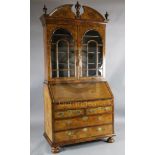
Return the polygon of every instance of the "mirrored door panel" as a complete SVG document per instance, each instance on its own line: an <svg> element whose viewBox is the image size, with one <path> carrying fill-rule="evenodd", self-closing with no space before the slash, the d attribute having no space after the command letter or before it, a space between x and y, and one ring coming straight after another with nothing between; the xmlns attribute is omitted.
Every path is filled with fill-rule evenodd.
<svg viewBox="0 0 155 155"><path fill-rule="evenodd" d="M102 40L99 33L98 32L94 30L89 30L91 31L86 32L83 38L82 51L82 76L84 77L101 76L102 76L103 72L103 55L102 51L103 47Z"/></svg>
<svg viewBox="0 0 155 155"><path fill-rule="evenodd" d="M51 41L51 56L52 72L52 76L53 78L68 77L74 77L75 75L75 60L74 45L74 41L72 36L67 30L60 28L62 29L58 29L53 33Z"/></svg>

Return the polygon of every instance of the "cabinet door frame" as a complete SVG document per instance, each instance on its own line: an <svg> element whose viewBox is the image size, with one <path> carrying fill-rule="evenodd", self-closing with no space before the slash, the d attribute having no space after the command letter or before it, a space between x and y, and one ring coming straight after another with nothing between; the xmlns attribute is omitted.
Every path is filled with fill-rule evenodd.
<svg viewBox="0 0 155 155"><path fill-rule="evenodd" d="M79 67L80 69L78 73L79 75L79 79L82 80L100 80L98 81L103 80L105 80L105 60L106 62L105 57L105 32L106 24L101 24L91 23L93 24L88 23L84 23L80 25L79 24L78 32L78 36L80 39L79 45L79 49L77 50L79 50L80 60ZM91 31L89 30L94 30L98 32L99 33L102 40L103 47L102 48L102 57L103 71L102 76L93 76L83 77L82 74L82 56L83 42L83 38L86 32Z"/></svg>
<svg viewBox="0 0 155 155"><path fill-rule="evenodd" d="M77 29L76 25L72 25L60 24L49 24L51 25L47 25L47 31L46 36L47 40L46 42L47 48L44 49L47 49L47 52L44 53L47 53L47 56L44 57L47 58L48 61L45 60L45 62L48 62L45 64L45 68L48 68L47 75L48 73L48 81L53 81L58 82L70 80L75 80L77 79L76 74L77 73L76 68L77 70L76 63L76 59L77 53L76 55L77 44L76 46L77 42ZM73 77L54 77L53 79L52 74L52 70L53 72L52 66L51 59L52 61L51 51L52 47L51 40L53 33L58 29L62 29L60 28L67 30L71 35L74 41L74 58L75 56L74 62L75 68L74 66L75 70L74 68L75 76Z"/></svg>

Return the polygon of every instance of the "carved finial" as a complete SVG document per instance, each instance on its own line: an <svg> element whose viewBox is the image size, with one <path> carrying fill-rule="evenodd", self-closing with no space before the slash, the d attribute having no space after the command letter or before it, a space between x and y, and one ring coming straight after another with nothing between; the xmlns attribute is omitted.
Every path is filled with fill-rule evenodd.
<svg viewBox="0 0 155 155"><path fill-rule="evenodd" d="M77 2L75 6L76 12L76 17L79 18L80 18L80 10L81 6L77 0Z"/></svg>
<svg viewBox="0 0 155 155"><path fill-rule="evenodd" d="M106 12L105 17L106 21L109 21L108 16L109 16L108 12Z"/></svg>
<svg viewBox="0 0 155 155"><path fill-rule="evenodd" d="M44 14L47 14L47 8L45 4L44 5L43 10Z"/></svg>

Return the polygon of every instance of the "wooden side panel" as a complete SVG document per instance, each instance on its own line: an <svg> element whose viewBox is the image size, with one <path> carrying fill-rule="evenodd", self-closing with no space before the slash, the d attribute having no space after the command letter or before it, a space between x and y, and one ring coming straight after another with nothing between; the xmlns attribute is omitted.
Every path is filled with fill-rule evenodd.
<svg viewBox="0 0 155 155"><path fill-rule="evenodd" d="M45 84L44 85L44 130L47 135L51 141L53 140L52 135L52 104L49 92L48 86Z"/></svg>

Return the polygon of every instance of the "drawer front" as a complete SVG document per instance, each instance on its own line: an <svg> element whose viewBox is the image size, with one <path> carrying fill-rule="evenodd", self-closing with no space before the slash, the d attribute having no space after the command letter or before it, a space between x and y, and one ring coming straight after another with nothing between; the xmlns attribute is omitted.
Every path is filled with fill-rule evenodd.
<svg viewBox="0 0 155 155"><path fill-rule="evenodd" d="M58 142L63 142L67 141L80 139L93 137L98 136L107 135L112 134L112 126L111 124L109 125L105 125L94 127L83 128L75 130L70 130L66 131L58 132L55 133L55 141Z"/></svg>
<svg viewBox="0 0 155 155"><path fill-rule="evenodd" d="M78 128L87 126L100 125L106 123L112 123L112 114L101 114L103 115L93 116L85 116L77 118L68 119L64 120L55 120L55 131L65 130Z"/></svg>
<svg viewBox="0 0 155 155"><path fill-rule="evenodd" d="M68 103L58 103L55 105L55 109L57 110L72 109L89 108L88 107L92 108L90 107L92 107L107 106L112 105L112 100L110 99L108 100L104 100L94 101L82 102Z"/></svg>
<svg viewBox="0 0 155 155"><path fill-rule="evenodd" d="M71 110L61 111L55 112L55 116L56 120L58 118L64 118L69 117L80 116L84 115L84 110L83 109L79 109L77 110Z"/></svg>
<svg viewBox="0 0 155 155"><path fill-rule="evenodd" d="M105 106L107 107L103 107L91 108L87 109L86 112L87 115L100 114L110 112L112 112L112 106Z"/></svg>

